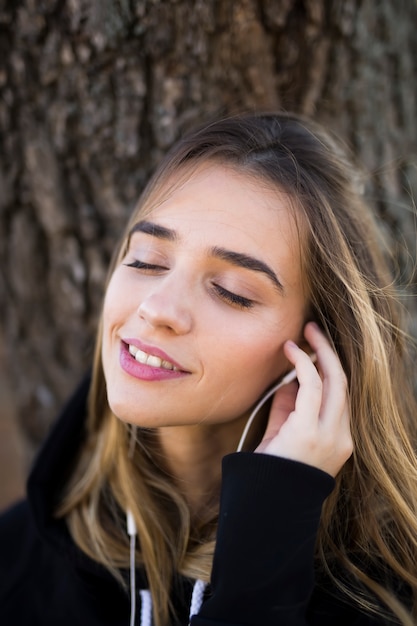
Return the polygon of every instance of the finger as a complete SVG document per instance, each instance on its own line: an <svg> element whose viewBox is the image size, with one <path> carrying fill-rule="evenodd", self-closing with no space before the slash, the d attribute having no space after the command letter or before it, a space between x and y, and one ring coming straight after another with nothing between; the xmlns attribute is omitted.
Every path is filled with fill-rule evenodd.
<svg viewBox="0 0 417 626"><path fill-rule="evenodd" d="M304 419L306 426L316 425L319 417L322 400L322 382L318 372L309 355L294 343L289 341L284 344L284 350L287 357L295 367L299 384L299 388L295 404L295 413Z"/></svg>
<svg viewBox="0 0 417 626"><path fill-rule="evenodd" d="M337 355L324 334L315 323L308 323L305 328L305 337L317 355L317 362L319 371L323 382L322 403L320 413L320 420L330 420L334 421L341 420L349 421L347 381L346 377L339 359Z"/></svg>

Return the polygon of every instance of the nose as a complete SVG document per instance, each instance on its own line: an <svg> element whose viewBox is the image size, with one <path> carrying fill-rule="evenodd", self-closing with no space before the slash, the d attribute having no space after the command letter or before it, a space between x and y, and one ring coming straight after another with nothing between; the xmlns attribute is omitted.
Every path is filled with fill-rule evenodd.
<svg viewBox="0 0 417 626"><path fill-rule="evenodd" d="M185 290L178 285L173 285L174 281L168 279L164 280L162 279L158 286L150 291L142 300L138 308L138 314L140 318L153 328L158 329L164 329L179 335L188 333L192 327L192 312L189 304L187 305L184 296Z"/></svg>

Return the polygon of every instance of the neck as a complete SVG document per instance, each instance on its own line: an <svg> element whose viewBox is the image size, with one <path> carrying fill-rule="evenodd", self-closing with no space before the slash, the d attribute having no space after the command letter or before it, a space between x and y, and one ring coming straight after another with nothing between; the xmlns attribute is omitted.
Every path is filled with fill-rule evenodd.
<svg viewBox="0 0 417 626"><path fill-rule="evenodd" d="M193 516L197 516L207 508L207 503L218 496L221 477L221 460L225 455L235 451L248 416L227 423L214 425L198 424L190 426L161 427L158 432L162 455L165 460L166 470L173 478L186 499Z"/></svg>

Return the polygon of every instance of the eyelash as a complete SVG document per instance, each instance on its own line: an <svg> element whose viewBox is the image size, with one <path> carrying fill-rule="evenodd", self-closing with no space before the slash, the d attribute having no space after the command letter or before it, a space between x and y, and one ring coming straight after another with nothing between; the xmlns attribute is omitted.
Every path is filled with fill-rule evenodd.
<svg viewBox="0 0 417 626"><path fill-rule="evenodd" d="M229 291L220 285L212 283L217 295L230 304L244 309L248 309L254 306L254 301ZM136 269L152 271L162 271L167 269L165 267L153 264L145 263L137 259L125 265L128 267L132 267Z"/></svg>
<svg viewBox="0 0 417 626"><path fill-rule="evenodd" d="M167 268L158 265L146 263L139 260L135 260L130 263L125 264L128 267L132 267L136 269L155 271L157 271L166 270Z"/></svg>
<svg viewBox="0 0 417 626"><path fill-rule="evenodd" d="M229 303L244 309L250 308L254 306L254 302L251 300L242 296L236 294L227 290L221 286L217 284L213 283L213 285L218 295L223 299Z"/></svg>

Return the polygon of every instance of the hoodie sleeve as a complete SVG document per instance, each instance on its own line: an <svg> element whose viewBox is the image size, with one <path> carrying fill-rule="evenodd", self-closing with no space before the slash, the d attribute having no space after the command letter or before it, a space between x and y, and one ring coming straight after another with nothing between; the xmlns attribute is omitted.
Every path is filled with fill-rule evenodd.
<svg viewBox="0 0 417 626"><path fill-rule="evenodd" d="M314 548L323 502L335 486L333 478L323 471L301 463L263 454L235 453L223 459L223 478L218 533L212 573L212 595L203 605L198 616L192 617L191 626L303 626L308 624L305 616L314 583Z"/></svg>

